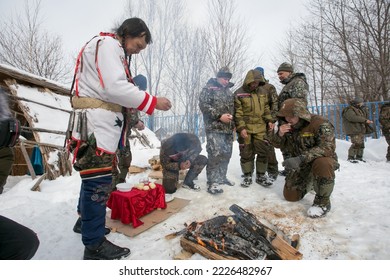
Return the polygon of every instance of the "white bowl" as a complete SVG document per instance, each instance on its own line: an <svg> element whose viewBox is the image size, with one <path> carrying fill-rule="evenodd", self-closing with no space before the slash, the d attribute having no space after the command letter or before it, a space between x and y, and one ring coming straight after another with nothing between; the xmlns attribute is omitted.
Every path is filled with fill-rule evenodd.
<svg viewBox="0 0 390 280"><path fill-rule="evenodd" d="M127 192L131 190L132 188L131 184L127 183L120 183L116 185L117 190L123 192Z"/></svg>

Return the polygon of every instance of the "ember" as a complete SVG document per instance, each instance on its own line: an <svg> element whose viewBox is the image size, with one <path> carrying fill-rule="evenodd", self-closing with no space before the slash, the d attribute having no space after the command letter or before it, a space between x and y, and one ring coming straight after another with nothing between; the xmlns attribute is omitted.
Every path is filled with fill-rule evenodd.
<svg viewBox="0 0 390 280"><path fill-rule="evenodd" d="M227 216L218 216L209 220L201 222L193 222L184 230L183 238L201 246L214 253L235 259L247 260L270 259L301 259L303 255L294 248L269 228L256 219L254 215L234 204L229 208L235 215ZM188 241L186 245L188 248Z"/></svg>

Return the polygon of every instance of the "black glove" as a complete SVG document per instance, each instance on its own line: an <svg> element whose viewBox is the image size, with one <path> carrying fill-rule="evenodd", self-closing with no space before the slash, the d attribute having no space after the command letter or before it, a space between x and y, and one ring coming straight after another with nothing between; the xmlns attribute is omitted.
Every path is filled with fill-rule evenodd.
<svg viewBox="0 0 390 280"><path fill-rule="evenodd" d="M287 170L292 170L299 169L300 166L303 161L304 158L301 154L300 156L289 158L282 162L282 164L285 168Z"/></svg>

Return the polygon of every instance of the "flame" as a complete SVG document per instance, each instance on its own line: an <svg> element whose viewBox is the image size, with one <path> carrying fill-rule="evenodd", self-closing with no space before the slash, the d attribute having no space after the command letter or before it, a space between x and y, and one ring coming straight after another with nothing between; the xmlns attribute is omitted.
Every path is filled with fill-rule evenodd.
<svg viewBox="0 0 390 280"><path fill-rule="evenodd" d="M199 244L204 247L206 247L206 244L200 239L202 238L196 237L198 244Z"/></svg>

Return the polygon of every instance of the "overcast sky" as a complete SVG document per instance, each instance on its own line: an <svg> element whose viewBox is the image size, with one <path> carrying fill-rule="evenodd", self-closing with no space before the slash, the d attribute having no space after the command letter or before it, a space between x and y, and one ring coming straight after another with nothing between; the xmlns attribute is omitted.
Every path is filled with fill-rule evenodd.
<svg viewBox="0 0 390 280"><path fill-rule="evenodd" d="M120 20L123 14L123 10L126 0L114 0L110 1L104 0L41 0L41 16L44 25L50 33L53 33L62 37L65 51L75 55L84 44L93 36L101 31L110 31L114 26L116 21ZM273 65L270 60L273 52L277 50L279 43L283 41L286 32L290 26L295 26L297 22L307 14L306 8L304 6L309 0L238 0L239 15L252 30L247 30L256 43L253 46L254 60L260 56L263 60L261 66L265 66L266 72L271 71L274 76L277 66ZM0 0L0 18L3 20L16 12L23 13L24 3L29 0ZM198 18L201 18L203 14L206 14L206 4L207 0L187 0L191 14L191 18L199 22ZM272 73L266 73L267 77Z"/></svg>

